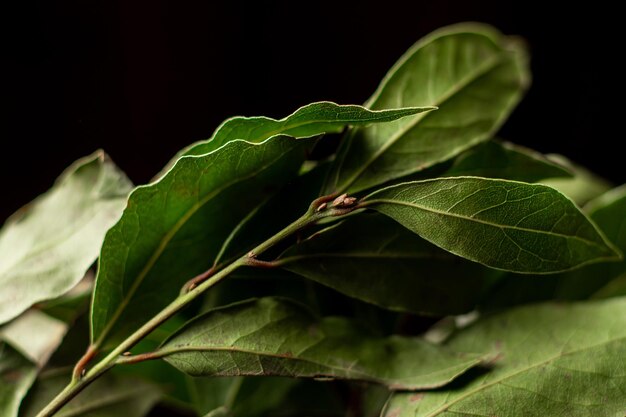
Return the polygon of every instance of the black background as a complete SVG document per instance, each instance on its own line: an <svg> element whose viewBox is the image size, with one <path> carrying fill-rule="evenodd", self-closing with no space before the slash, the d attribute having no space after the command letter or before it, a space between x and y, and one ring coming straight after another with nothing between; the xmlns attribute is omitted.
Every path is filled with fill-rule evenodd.
<svg viewBox="0 0 626 417"><path fill-rule="evenodd" d="M501 133L507 139L548 152L560 152L588 166L617 183L626 182L621 162L624 153L616 149L623 141L623 105L614 105L622 99L624 70L613 61L623 53L620 15L600 2L586 3L582 6L557 6L549 2L465 1L347 1L283 2L145 1L10 1L2 4L3 82L4 116L0 170L2 181L0 220L50 186L56 176L72 161L103 147L136 183L146 182L180 148L193 141L209 137L221 120L232 115L263 115L282 117L310 101L330 100L345 104L365 102L389 67L417 39L440 26L466 20L485 21L510 34L525 36L532 50L534 86Z"/></svg>

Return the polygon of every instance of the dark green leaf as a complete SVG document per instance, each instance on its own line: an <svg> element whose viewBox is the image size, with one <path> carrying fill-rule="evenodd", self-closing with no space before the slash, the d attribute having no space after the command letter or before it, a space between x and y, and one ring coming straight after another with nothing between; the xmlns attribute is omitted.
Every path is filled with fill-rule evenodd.
<svg viewBox="0 0 626 417"><path fill-rule="evenodd" d="M473 177L456 177L403 183L374 192L365 198L364 204L394 219L409 229L442 248L458 255L494 268L516 272L544 274L567 270L595 262L619 259L619 254L575 205L556 190L543 185Z"/></svg>
<svg viewBox="0 0 626 417"><path fill-rule="evenodd" d="M280 134L300 138L309 137L326 133L339 133L347 126L361 126L376 123L386 122L436 109L432 107L415 107L376 111L371 111L361 106L353 105L340 105L330 102L317 102L302 107L289 116L279 120L266 117L234 117L227 120L220 125L209 140L197 142L184 149L168 164L168 168L172 166L176 160L185 155L202 155L210 152L233 140L239 139L257 143Z"/></svg>
<svg viewBox="0 0 626 417"><path fill-rule="evenodd" d="M626 298L607 301L572 304L549 304L528 306L483 319L454 336L446 345L452 349L472 352L492 349L499 352L492 369L469 380L465 384L433 392L396 394L388 404L383 417L486 416L510 417L529 416L622 416L626 408L626 364L624 360L626 349Z"/></svg>
<svg viewBox="0 0 626 417"><path fill-rule="evenodd" d="M11 322L0 328L0 414L4 417L13 417L17 416L19 406L23 398L34 381L40 368L47 362L50 356L59 345L67 329L65 324L42 313L34 310L30 310Z"/></svg>
<svg viewBox="0 0 626 417"><path fill-rule="evenodd" d="M387 217L377 214L364 214L351 217L316 234L285 252L279 261L284 268L355 298L393 310L433 314L458 314L472 309L479 296L485 280L490 271L482 266L462 259L436 247Z"/></svg>
<svg viewBox="0 0 626 417"><path fill-rule="evenodd" d="M490 26L474 24L462 24L441 29L418 41L391 69L365 106L374 109L394 108L399 106L428 105L440 106L438 111L401 119L387 124L355 129L347 136L342 144L327 184L327 192L341 191L358 192L419 171L450 158L471 147L490 138L504 121L520 99L529 82L527 59L524 48L516 39L505 37Z"/></svg>
<svg viewBox="0 0 626 417"><path fill-rule="evenodd" d="M10 320L37 302L58 297L76 285L96 259L106 231L119 217L126 202L126 197L131 187L130 182L101 150L77 161L60 176L51 190L38 198L9 218L0 232L0 323Z"/></svg>
<svg viewBox="0 0 626 417"><path fill-rule="evenodd" d="M159 390L153 385L136 378L122 377L108 374L99 378L59 411L54 417L141 417L147 414L158 400L160 396ZM33 417L61 391L70 380L70 374L66 372L50 372L46 375L42 375L26 398L24 408L20 413L20 417Z"/></svg>
<svg viewBox="0 0 626 417"><path fill-rule="evenodd" d="M335 317L318 321L305 309L283 299L266 298L244 302L215 310L191 321L165 342L156 354L177 368L194 376L218 376L251 375L309 377L327 377L366 380L383 384L399 389L433 388L445 384L481 361L477 355L461 356L418 339L397 337L381 338L370 334L346 319Z"/></svg>
<svg viewBox="0 0 626 417"><path fill-rule="evenodd" d="M541 154L508 142L489 141L465 152L455 158L450 168L443 173L441 177L475 176L513 180L527 182L536 182L545 178L562 177L572 177L571 173L564 167L552 161Z"/></svg>
<svg viewBox="0 0 626 417"><path fill-rule="evenodd" d="M199 415L219 415L220 412L233 417L259 417L270 411L278 408L285 401L291 390L300 381L292 378L269 377L265 378L245 378L241 377L229 378L190 378L190 386L194 388L198 402L196 410Z"/></svg>
<svg viewBox="0 0 626 417"><path fill-rule="evenodd" d="M128 366L117 366L111 371L123 377L138 377L151 383L157 386L163 394L162 401L173 406L174 408L193 409L192 393L190 392L190 388L193 384L190 380L191 378L168 365L162 361L144 361ZM153 331L132 348L132 353L141 353L150 352L158 348L161 343L185 322L183 318L175 315Z"/></svg>
<svg viewBox="0 0 626 417"><path fill-rule="evenodd" d="M183 157L162 179L153 184L139 187L131 193L128 205L119 222L107 233L102 250L92 309L92 341L98 345L128 335L178 296L180 289L187 280L211 267L222 245L234 229L256 206L297 174L312 140L297 140L282 136L273 138L259 144L253 144L243 141L234 141L207 155Z"/></svg>
<svg viewBox="0 0 626 417"><path fill-rule="evenodd" d="M250 209L249 216L243 219L233 230L222 246L217 261L220 263L247 253L259 243L266 240L302 215L309 207L312 201L319 197L320 190L327 172L328 164L322 164L295 178L277 192L261 202L255 207Z"/></svg>

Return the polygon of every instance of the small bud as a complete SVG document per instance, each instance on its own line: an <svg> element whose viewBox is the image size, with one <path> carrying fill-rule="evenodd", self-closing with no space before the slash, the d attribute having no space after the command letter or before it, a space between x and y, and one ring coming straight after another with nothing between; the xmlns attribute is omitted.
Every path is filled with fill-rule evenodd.
<svg viewBox="0 0 626 417"><path fill-rule="evenodd" d="M344 197L343 204L341 205L345 206L349 206L353 205L356 201L356 197L346 197L345 199Z"/></svg>
<svg viewBox="0 0 626 417"><path fill-rule="evenodd" d="M326 209L327 205L327 203L325 202L323 203L319 206L318 207L316 210L318 212L322 211L322 210Z"/></svg>
<svg viewBox="0 0 626 417"><path fill-rule="evenodd" d="M122 355L125 356L130 356L133 354L129 351L124 352Z"/></svg>
<svg viewBox="0 0 626 417"><path fill-rule="evenodd" d="M331 205L333 207L335 207L343 205L344 200L346 199L347 195L346 193L343 194L334 199Z"/></svg>

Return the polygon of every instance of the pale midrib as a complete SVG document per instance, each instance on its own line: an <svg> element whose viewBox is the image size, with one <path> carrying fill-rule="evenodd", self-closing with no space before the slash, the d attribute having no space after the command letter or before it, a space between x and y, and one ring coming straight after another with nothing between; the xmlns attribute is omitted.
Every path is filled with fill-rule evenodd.
<svg viewBox="0 0 626 417"><path fill-rule="evenodd" d="M373 163L393 145L409 131L433 112L427 112L416 116L412 122L408 123L404 126L382 146L379 149L369 160L365 161L352 177L349 178L338 192L343 192L356 182L359 178L369 167ZM483 62L485 63L475 71L470 73L447 91L432 105L438 107L442 105L468 86L491 70L498 66L504 59L503 55L499 55ZM350 147L354 140L354 135L348 145L337 171L337 181Z"/></svg>
<svg viewBox="0 0 626 417"><path fill-rule="evenodd" d="M155 352L155 358L161 358L175 354L201 352L223 352L249 354L253 356L268 357L287 360L296 362L304 362L313 365L326 368L333 371L340 371L348 378L358 379L386 384L395 384L399 381L404 380L409 380L419 377L426 377L436 375L447 372L454 369L462 368L461 373L470 367L480 362L481 358L473 358L465 363L455 364L446 368L438 369L434 371L402 377L379 377L365 371L358 371L353 368L345 368L323 363L310 359L269 352L262 352L228 346L214 346L208 347L181 346L171 349L166 349ZM442 385L453 378L448 378L448 380L436 385L418 384L409 384L411 389L431 389ZM340 375L332 374L323 374L323 376L332 377L341 377Z"/></svg>
<svg viewBox="0 0 626 417"><path fill-rule="evenodd" d="M155 251L139 274L126 295L122 300L118 307L94 344L96 346L100 346L125 309L144 279L151 270L173 237L196 212L215 197L230 187L244 181L254 177L271 166L295 148L290 148L255 171L243 177L238 178L227 183L221 187L208 194L202 199L195 203L166 234Z"/></svg>
<svg viewBox="0 0 626 417"><path fill-rule="evenodd" d="M440 407L431 413L424 416L425 417L436 417L439 413L447 411L453 405L483 390L523 373L564 357L600 347L608 344L617 342L621 340L626 340L626 336L622 336L604 342L563 353L551 357L546 360L537 363L531 366L523 368L517 371L475 388L476 389L471 390L452 401Z"/></svg>
<svg viewBox="0 0 626 417"><path fill-rule="evenodd" d="M322 363L314 360L305 358L270 352L262 352L239 348L225 346L225 347L216 346L206 347L201 347L186 346L154 352L159 358L181 353L208 352L223 352L249 354L253 356L268 357L287 360L297 362L304 362L313 365L326 368L330 370L343 372L347 376L352 375L359 376L364 380L385 382L385 379L378 378L363 371L357 371L353 369L349 369ZM331 377L336 377L336 374L315 374Z"/></svg>
<svg viewBox="0 0 626 417"><path fill-rule="evenodd" d="M104 398L99 397L98 399L82 406L77 406L69 412L62 415L65 417L77 417L82 415L83 413L101 408L118 403L125 400L130 400L137 397L141 397L143 392L149 392L150 390L146 387L129 392L127 391L109 396Z"/></svg>
<svg viewBox="0 0 626 417"><path fill-rule="evenodd" d="M452 217L468 221L482 224L501 229L508 229L532 233L549 235L567 239L571 239L578 240L597 247L602 248L604 247L595 242L580 237L553 232L508 225L493 223L471 217L439 210L423 206L413 203L403 201L383 199L375 199L373 200L368 200L366 205L383 204L389 204L402 205L444 216Z"/></svg>

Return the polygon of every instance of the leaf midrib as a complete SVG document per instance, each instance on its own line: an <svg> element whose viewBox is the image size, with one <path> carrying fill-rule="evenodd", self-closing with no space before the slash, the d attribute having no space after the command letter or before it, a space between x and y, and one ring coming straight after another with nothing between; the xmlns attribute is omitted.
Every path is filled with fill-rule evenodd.
<svg viewBox="0 0 626 417"><path fill-rule="evenodd" d="M494 68L504 61L505 55L505 51L500 51L498 55L486 61L474 71L470 73L447 91L432 105L440 108L444 103L450 99ZM405 125L394 135L368 160L364 162L359 170L343 184L338 192L342 192L346 190L355 183L366 170L373 163L393 145L409 131L430 115L433 112L426 112L415 116L413 120ZM352 136L343 155L340 165L337 170L337 180L345 161L350 148L354 140L354 136Z"/></svg>
<svg viewBox="0 0 626 417"><path fill-rule="evenodd" d="M276 157L255 171L246 176L235 179L209 193L202 199L192 205L189 209L171 229L164 236L156 250L152 255L131 286L129 291L120 303L108 323L102 331L99 337L93 344L96 346L100 346L123 312L143 281L157 261L171 240L193 215L216 196L220 194L227 189L233 186L256 176L273 165L287 154L293 151L296 148L288 148L282 152ZM138 190L148 189L156 185L154 184L139 188ZM259 144L249 144L255 146Z"/></svg>
<svg viewBox="0 0 626 417"><path fill-rule="evenodd" d="M357 379L379 383L385 385L392 385L397 386L396 381L407 380L415 378L441 374L453 369L461 368L461 373L482 361L481 357L469 359L465 362L442 368L426 373L421 373L400 378L382 378L374 376L363 371L357 371L353 368L344 368L323 363L311 359L270 352L262 352L228 346L195 347L193 346L178 346L172 349L166 349L155 352L156 357L160 358L176 354L200 352L224 352L248 354L254 356L259 356L290 360L296 362L304 362L316 366L327 368L333 371L340 371L345 373L346 378ZM396 388L413 389L411 390L424 389L430 389L445 385L451 378L438 384L406 384ZM317 376L339 378L343 378L335 374L330 374L316 373ZM244 376L249 374L242 373Z"/></svg>
<svg viewBox="0 0 626 417"><path fill-rule="evenodd" d="M501 229L508 229L526 232L530 233L545 234L567 239L572 239L581 241L599 248L605 248L596 242L582 238L576 235L568 235L550 231L546 231L502 224L494 223L472 217L444 211L424 206L414 203L396 200L386 199L374 199L367 201L367 205L384 204L391 204L402 205L444 216L447 216L478 223Z"/></svg>
<svg viewBox="0 0 626 417"><path fill-rule="evenodd" d="M623 340L626 340L626 335L597 344L588 346L550 357L546 360L537 363L531 366L523 368L515 372L508 374L488 383L479 386L472 390L471 390L452 401L440 407L431 413L424 416L425 417L434 417L441 413L446 411L455 404L483 390L500 383L515 376L549 363L553 361L564 357L600 347Z"/></svg>

